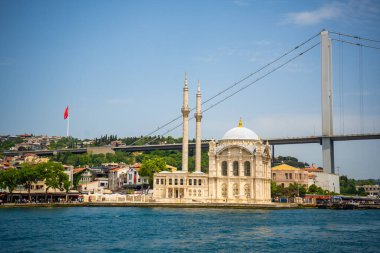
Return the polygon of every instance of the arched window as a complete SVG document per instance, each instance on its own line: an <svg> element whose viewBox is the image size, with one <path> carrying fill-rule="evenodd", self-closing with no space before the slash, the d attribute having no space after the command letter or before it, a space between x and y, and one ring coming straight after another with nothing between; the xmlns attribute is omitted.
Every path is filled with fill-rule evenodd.
<svg viewBox="0 0 380 253"><path fill-rule="evenodd" d="M244 176L251 176L251 172L250 163L251 162L247 161L244 163Z"/></svg>
<svg viewBox="0 0 380 253"><path fill-rule="evenodd" d="M200 178L198 181L198 185L202 185L202 180Z"/></svg>
<svg viewBox="0 0 380 253"><path fill-rule="evenodd" d="M250 196L250 190L249 185L246 184L244 187L244 194L248 199Z"/></svg>
<svg viewBox="0 0 380 253"><path fill-rule="evenodd" d="M233 164L233 176L239 176L239 165L238 161L234 161Z"/></svg>
<svg viewBox="0 0 380 253"><path fill-rule="evenodd" d="M172 185L172 179L169 179L169 185Z"/></svg>
<svg viewBox="0 0 380 253"><path fill-rule="evenodd" d="M189 185L192 185L192 179L189 179Z"/></svg>
<svg viewBox="0 0 380 253"><path fill-rule="evenodd" d="M169 189L168 193L168 197L171 198L173 197L173 190L171 189Z"/></svg>
<svg viewBox="0 0 380 253"><path fill-rule="evenodd" d="M201 190L198 190L198 196L201 197L202 195Z"/></svg>
<svg viewBox="0 0 380 253"><path fill-rule="evenodd" d="M223 161L222 164L222 176L227 176L227 161Z"/></svg>
<svg viewBox="0 0 380 253"><path fill-rule="evenodd" d="M227 198L227 188L226 184L223 184L221 189L222 197Z"/></svg>
<svg viewBox="0 0 380 253"><path fill-rule="evenodd" d="M239 185L235 184L233 186L233 195L235 196L239 195L239 191L238 186Z"/></svg>

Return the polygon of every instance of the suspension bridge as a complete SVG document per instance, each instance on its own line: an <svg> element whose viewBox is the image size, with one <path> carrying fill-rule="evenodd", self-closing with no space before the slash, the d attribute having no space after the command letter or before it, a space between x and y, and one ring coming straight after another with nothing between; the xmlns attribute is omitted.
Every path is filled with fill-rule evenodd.
<svg viewBox="0 0 380 253"><path fill-rule="evenodd" d="M320 45L321 53L321 106L322 134L319 136L312 136L288 138L268 138L269 143L272 145L272 152L276 145L319 143L322 147L323 167L325 172L334 173L334 142L345 141L380 139L380 133L364 133L364 129L363 125L364 119L363 78L363 48L374 50L379 54L380 46L380 41L378 40L332 31L323 30L307 39L290 50L234 83L203 102L202 106L208 104L212 101L216 101L205 109L203 114L215 107L287 65L302 56L306 54ZM360 49L358 54L359 62L358 67L359 77L358 79L360 92L360 133L356 134L344 134L344 100L342 99L343 89L343 43ZM164 136L182 126L183 123L175 124L178 120L182 119L182 115L179 115L129 145L125 147L115 147L114 150L129 152L160 150L182 150L182 144L168 144L150 145L159 137L150 140L142 145L138 145L143 139L160 131L165 131L159 135ZM342 134L334 135L333 128L333 100L332 77L332 46L333 42L339 44L339 91L340 95L339 104L339 123ZM87 152L86 148L80 149L49 150L33 151L5 151L4 155L21 155L25 153L33 153L39 155L51 155L62 152L81 153ZM202 149L208 149L208 142L202 142ZM189 149L195 149L195 144L190 142ZM228 94L233 88L238 89ZM316 42L315 41L319 36L320 40Z"/></svg>

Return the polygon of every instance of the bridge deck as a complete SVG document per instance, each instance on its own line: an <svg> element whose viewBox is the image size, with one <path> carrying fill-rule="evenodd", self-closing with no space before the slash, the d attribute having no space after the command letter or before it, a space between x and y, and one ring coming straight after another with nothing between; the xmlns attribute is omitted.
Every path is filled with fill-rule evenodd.
<svg viewBox="0 0 380 253"><path fill-rule="evenodd" d="M341 135L336 135L331 137L313 136L302 137L288 138L276 138L268 139L270 145L282 145L301 144L305 144L316 143L321 144L323 138L329 138L333 141L346 141L363 140L367 140L380 139L380 133L376 133L372 134L363 134ZM134 146L118 147L112 148L116 151L133 152L143 151L164 150L182 150L182 143L177 144L166 144L148 145ZM3 154L7 156L14 156L27 154L46 155L53 155L59 153L69 152L75 154L80 154L88 152L86 148L82 148L80 149L72 149L50 150L23 151L4 151ZM208 142L202 142L201 146L203 150L204 149L208 149ZM189 143L189 149L195 149L195 143Z"/></svg>

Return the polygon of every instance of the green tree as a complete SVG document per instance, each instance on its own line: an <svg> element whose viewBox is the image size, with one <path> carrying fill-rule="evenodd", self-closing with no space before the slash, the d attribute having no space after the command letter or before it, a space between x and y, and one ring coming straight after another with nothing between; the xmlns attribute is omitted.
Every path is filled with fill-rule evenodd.
<svg viewBox="0 0 380 253"><path fill-rule="evenodd" d="M66 176L67 177L63 179L63 188L65 191L65 198L67 202L68 199L68 193L70 189L71 185L71 183L70 182L67 174L65 174Z"/></svg>
<svg viewBox="0 0 380 253"><path fill-rule="evenodd" d="M50 188L63 190L61 189L63 189L64 182L69 180L68 175L64 172L64 168L62 164L61 163L53 162L49 162L45 163L41 163L36 165L36 169L41 177L44 181L46 188L45 194L45 198L47 201L48 191Z"/></svg>
<svg viewBox="0 0 380 253"><path fill-rule="evenodd" d="M0 173L0 188L7 189L9 193L7 197L7 201L9 202L12 196L12 194L14 190L18 185L20 182L19 171L13 168L9 168L6 170L1 170Z"/></svg>
<svg viewBox="0 0 380 253"><path fill-rule="evenodd" d="M356 182L354 179L350 179L346 176L340 176L340 183L341 193L344 194L357 194L356 187L355 188Z"/></svg>
<svg viewBox="0 0 380 253"><path fill-rule="evenodd" d="M279 188L276 183L275 181L271 181L271 197L273 198L279 196Z"/></svg>
<svg viewBox="0 0 380 253"><path fill-rule="evenodd" d="M314 184L310 185L308 189L308 193L313 194L326 195L327 193L327 191L325 191L320 187L319 187Z"/></svg>
<svg viewBox="0 0 380 253"><path fill-rule="evenodd" d="M358 195L361 196L367 196L368 194L368 193L364 191L366 190L362 187L360 187L357 192Z"/></svg>
<svg viewBox="0 0 380 253"><path fill-rule="evenodd" d="M43 180L43 176L37 168L38 167L34 164L28 163L23 163L20 168L19 171L20 181L19 181L21 185L23 185L26 190L27 188L28 194L28 198L30 202L31 199L31 195L30 193L32 185L36 183L40 180Z"/></svg>
<svg viewBox="0 0 380 253"><path fill-rule="evenodd" d="M149 183L152 188L153 184L153 177L154 173L160 172L164 170L166 170L166 164L163 159L164 158L154 158L150 159L144 159L141 166L141 170L139 171L139 175L142 176L148 176L149 178Z"/></svg>

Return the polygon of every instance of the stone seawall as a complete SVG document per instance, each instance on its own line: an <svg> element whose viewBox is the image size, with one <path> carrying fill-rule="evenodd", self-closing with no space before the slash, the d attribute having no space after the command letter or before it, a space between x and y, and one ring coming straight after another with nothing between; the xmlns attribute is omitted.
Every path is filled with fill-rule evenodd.
<svg viewBox="0 0 380 253"><path fill-rule="evenodd" d="M299 208L298 204L282 204L278 203L268 204L228 204L220 203L222 204L196 203L142 203L134 202L136 203L129 202L131 203L49 203L33 204L35 203L27 204L15 204L7 203L0 206L0 208L23 208L60 207L147 207L152 208L156 207L173 208L219 208L242 209L280 209Z"/></svg>

